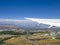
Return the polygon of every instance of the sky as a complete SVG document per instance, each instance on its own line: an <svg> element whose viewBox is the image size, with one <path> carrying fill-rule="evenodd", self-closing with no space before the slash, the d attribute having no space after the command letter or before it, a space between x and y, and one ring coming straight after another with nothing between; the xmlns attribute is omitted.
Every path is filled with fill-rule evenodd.
<svg viewBox="0 0 60 45"><path fill-rule="evenodd" d="M23 19L24 17L33 18L55 18L53 19L57 18L55 19L60 19L60 0L0 0L0 19Z"/></svg>

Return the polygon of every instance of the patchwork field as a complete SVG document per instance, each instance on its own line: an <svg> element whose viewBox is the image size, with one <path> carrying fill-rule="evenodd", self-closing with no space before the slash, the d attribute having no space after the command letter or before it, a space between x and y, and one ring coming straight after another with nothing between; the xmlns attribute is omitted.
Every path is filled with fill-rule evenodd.
<svg viewBox="0 0 60 45"><path fill-rule="evenodd" d="M30 42L23 37L25 36L22 36L18 37L14 37L10 39L3 41L8 45L37 45L32 43L33 42Z"/></svg>
<svg viewBox="0 0 60 45"><path fill-rule="evenodd" d="M38 33L34 32L36 33L27 34L25 31L24 33L18 32L14 32L10 31L12 32L6 31L2 32L4 33L0 32L0 45L60 45L60 35L55 35L57 36L53 35L54 36L47 35L50 33L39 33L41 32ZM55 34L53 31L52 34Z"/></svg>

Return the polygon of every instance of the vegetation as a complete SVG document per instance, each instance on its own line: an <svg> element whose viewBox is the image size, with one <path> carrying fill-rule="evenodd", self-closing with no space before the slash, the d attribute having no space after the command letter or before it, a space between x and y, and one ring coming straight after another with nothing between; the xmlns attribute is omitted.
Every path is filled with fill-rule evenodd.
<svg viewBox="0 0 60 45"><path fill-rule="evenodd" d="M13 37L9 39L4 41L6 44L11 45L35 45L37 44L33 44L24 38L24 36L20 36L22 37L15 37L17 38Z"/></svg>
<svg viewBox="0 0 60 45"><path fill-rule="evenodd" d="M60 35L56 35L56 39L60 39Z"/></svg>
<svg viewBox="0 0 60 45"><path fill-rule="evenodd" d="M43 34L47 34L51 33L47 31L45 32L30 32L30 34L39 33Z"/></svg>
<svg viewBox="0 0 60 45"><path fill-rule="evenodd" d="M4 31L0 32L0 34L5 34L16 35L23 35L28 34L26 32L20 33L22 32L18 32L10 31Z"/></svg>
<svg viewBox="0 0 60 45"><path fill-rule="evenodd" d="M44 34L49 34L50 32L47 31L46 32L29 32L30 35L29 35L28 39L26 39L27 32L25 31L24 32L19 32L19 31L18 32L17 31L2 31L0 33L1 36L3 34L3 36L2 37L5 35L8 37L2 38L0 37L0 45L1 43L6 45L39 45L35 43L35 44L31 42L32 40L28 40L30 38L30 39L36 39L37 42L41 45L42 44L42 45L45 45L45 44L50 45L51 44L52 45L52 42L53 44L57 43L57 45L59 45L60 44L60 35L56 35L56 39L52 39L52 37L51 36L43 36ZM41 39L37 41L37 39ZM8 34L9 36L7 36ZM13 35L11 36L11 35ZM31 38L30 37L31 37Z"/></svg>

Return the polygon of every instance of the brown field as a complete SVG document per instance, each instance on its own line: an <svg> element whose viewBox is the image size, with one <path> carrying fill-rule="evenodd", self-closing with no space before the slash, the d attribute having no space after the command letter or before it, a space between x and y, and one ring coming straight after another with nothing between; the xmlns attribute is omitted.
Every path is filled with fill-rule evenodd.
<svg viewBox="0 0 60 45"><path fill-rule="evenodd" d="M39 40L38 42L43 44L47 44L56 43L60 42L60 39L53 39L49 40Z"/></svg>
<svg viewBox="0 0 60 45"><path fill-rule="evenodd" d="M51 45L55 45L55 43L59 43L60 43L60 39L51 39L43 40L39 40L37 41L38 43L33 44L35 43L28 41L30 40L26 40L25 36L22 36L18 37L14 37L10 39L3 41L7 44L5 45L38 45L45 44L43 45L47 44ZM58 45L60 44L56 44Z"/></svg>
<svg viewBox="0 0 60 45"><path fill-rule="evenodd" d="M3 41L1 42L5 43L1 45L60 45L60 39L58 39L54 36L48 36L50 35L46 36L45 34L37 33L35 33L31 35L29 34L30 35L12 35L6 34L2 35L4 34L0 35L0 43L2 39ZM28 39L27 37L28 36Z"/></svg>
<svg viewBox="0 0 60 45"><path fill-rule="evenodd" d="M8 45L35 45L37 44L33 44L24 38L24 36L20 36L22 37L14 37L5 41L4 42Z"/></svg>

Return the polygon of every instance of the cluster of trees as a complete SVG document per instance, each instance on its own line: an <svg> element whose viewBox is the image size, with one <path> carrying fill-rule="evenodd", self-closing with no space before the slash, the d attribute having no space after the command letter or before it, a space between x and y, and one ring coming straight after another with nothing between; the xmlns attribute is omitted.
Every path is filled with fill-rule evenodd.
<svg viewBox="0 0 60 45"><path fill-rule="evenodd" d="M28 33L25 32L21 33L21 32L9 31L1 31L0 34L5 34L16 35L23 35Z"/></svg>

